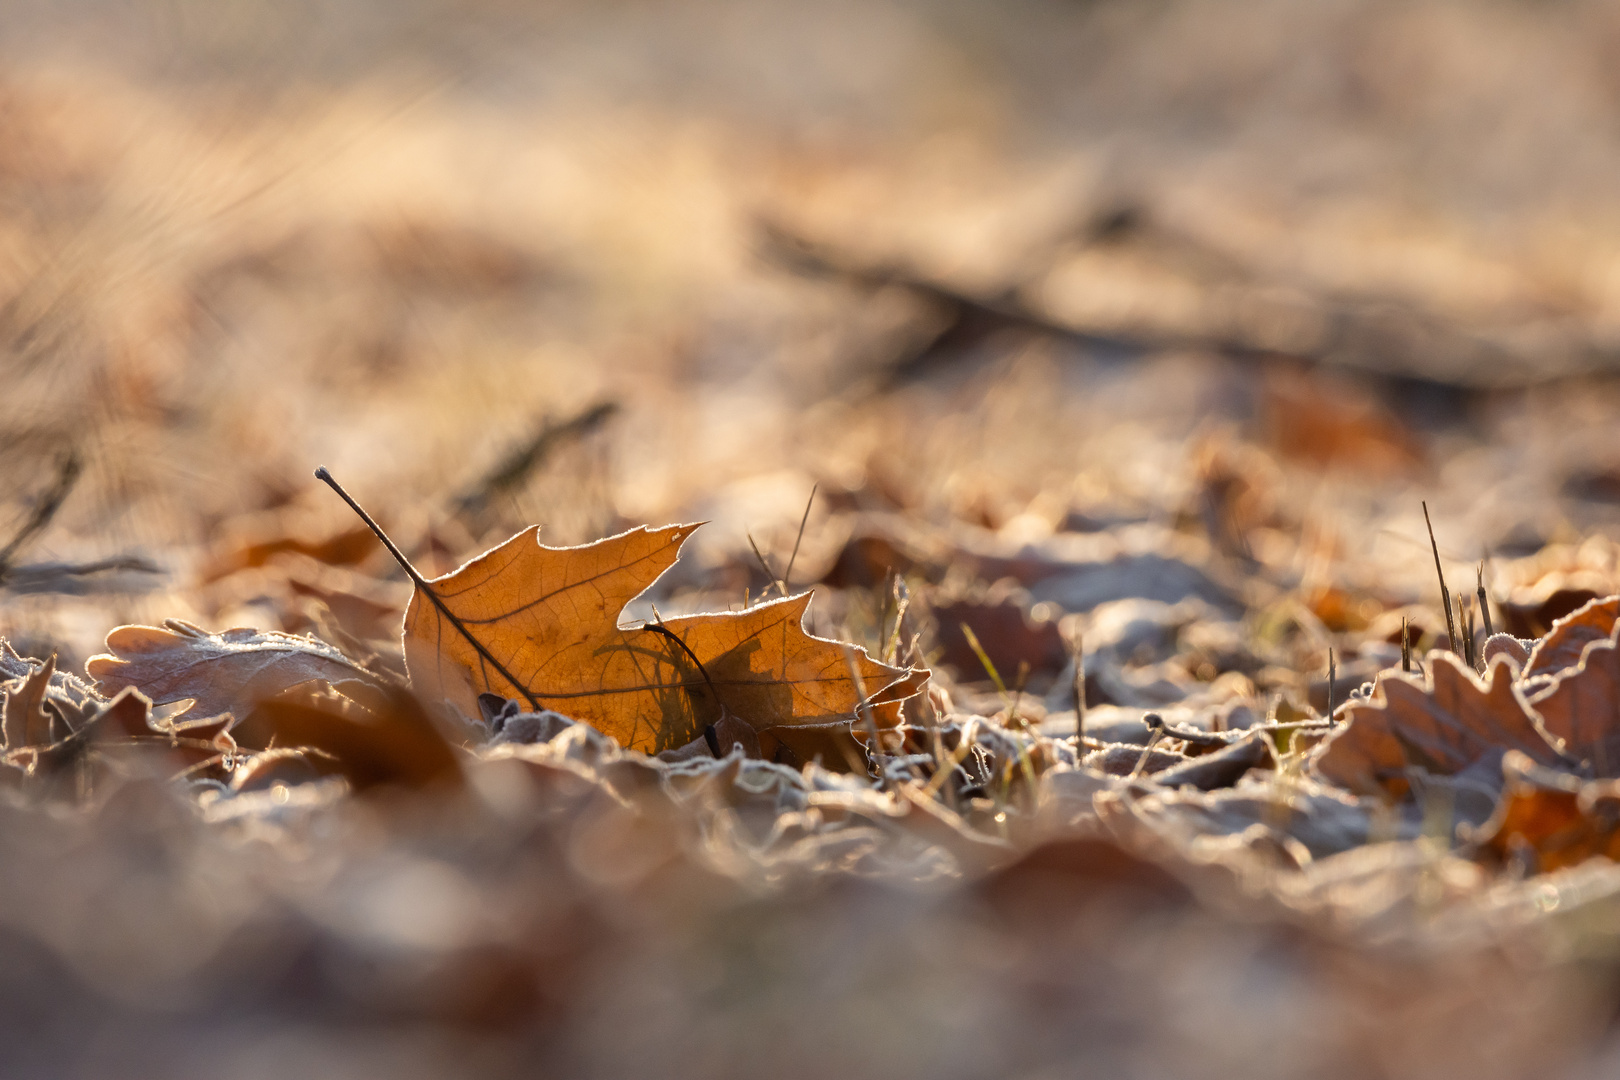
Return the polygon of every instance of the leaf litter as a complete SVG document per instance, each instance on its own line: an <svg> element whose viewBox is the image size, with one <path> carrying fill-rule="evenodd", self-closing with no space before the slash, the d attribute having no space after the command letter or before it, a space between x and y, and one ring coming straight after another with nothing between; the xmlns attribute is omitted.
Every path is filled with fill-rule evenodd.
<svg viewBox="0 0 1620 1080"><path fill-rule="evenodd" d="M7 294L18 352L2 434L18 492L6 551L0 797L0 1071L9 1076L199 1075L1582 1076L1613 1072L1620 588L1607 383L1536 384L1608 364L1602 213L1576 205L1564 234L1536 207L1518 266L1511 212L1481 232L1378 202L1335 214L1313 146L1232 184L1256 152L1236 130L1213 171L1168 152L1126 199L1074 159L1026 190L963 139L883 134L894 160L837 142L772 158L722 124L683 125L625 106L503 119L449 100L380 117L342 98L396 169L356 200L342 158L239 233L216 208L264 180L251 162L313 152L283 116L248 155L224 127L116 82L53 97L18 74L3 103L25 149L0 161L8 267L48 266L87 243L73 207L171 207L179 239L156 260L112 240L80 295ZM1589 4L1532 25L1513 12L1385 11L1282 4L1251 17L1358 88L1348 126L1360 147L1411 64L1365 65L1366 41L1451 57L1455 41L1543 40L1554 94L1612 63L1567 63ZM1174 3L1152 20L1099 7L1100 56L1187 49L1164 98L1218 109L1221 40ZM1511 131L1579 132L1581 154L1507 155L1606 180L1605 124L1541 123L1512 49L1478 63ZM419 581L306 476L319 446L387 520ZM489 162L495 132L511 196L438 162ZM953 73L1008 44L972 23L972 45L937 62ZM1042 44L1088 38L1025 10ZM66 179L73 199L39 199L39 168ZM198 183L151 186L194 151ZM670 37L700 51L718 38L707 25ZM96 133L129 150L127 166L95 154ZM558 195L562 160L593 179Z"/></svg>
<svg viewBox="0 0 1620 1080"><path fill-rule="evenodd" d="M1087 906L1107 897L1220 911L1261 901L1276 924L1304 926L1326 914L1334 928L1315 948L1500 933L1521 892L1619 853L1620 674L1614 598L1596 600L1555 621L1545 636L1489 659L1482 675L1449 651L1428 652L1412 674L1387 665L1329 715L1236 707L1193 692L1176 664L1214 655L1231 672L1264 673L1263 643L1198 646L1229 616L1201 600L1077 606L1064 630L1093 642L1084 686L1024 618L992 639L1000 662L1020 665L1011 686L981 646L974 651L998 690L990 713L952 703L986 700L962 660L934 671L881 664L858 647L804 633L809 595L757 601L743 610L621 624L623 610L670 569L693 526L635 530L576 548L544 548L531 527L446 575L417 581L402 619L406 680L367 666L314 637L241 629L212 634L186 622L116 628L86 668L93 683L6 651L4 721L9 787L17 806L77 806L95 822L129 799L177 799L223 844L309 845L316 820L414 813L404 796L451 814L557 822L570 887L633 896L646 887L701 907L722 881L770 895L844 877L926 890L930 910L968 884L995 910L1053 919L1052 903ZM551 993L533 960L473 952L484 915L445 912L446 929L426 946L446 958L477 954L530 995ZM1160 668L1171 715L1079 700L1099 694L1138 703L1123 672ZM455 893L462 878L431 863L378 871L406 893L424 873ZM504 1006L426 997L411 1007L423 1016L497 1015ZM352 915L294 887L290 899L335 934ZM960 605L925 587L916 609L959 620L1001 609ZM420 913L341 934L420 934ZM1571 881L1571 904L1602 904L1610 893ZM365 890L336 868L326 888ZM124 973L148 991L167 976ZM1049 684L1042 695L1027 689L1035 669ZM890 639L903 635L906 612L897 608Z"/></svg>

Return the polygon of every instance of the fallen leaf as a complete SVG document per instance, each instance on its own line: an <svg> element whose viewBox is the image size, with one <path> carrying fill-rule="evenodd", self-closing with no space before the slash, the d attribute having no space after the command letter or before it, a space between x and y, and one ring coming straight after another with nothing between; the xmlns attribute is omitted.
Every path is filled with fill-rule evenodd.
<svg viewBox="0 0 1620 1080"><path fill-rule="evenodd" d="M287 534L283 523L280 528L260 526L259 535L240 540L233 546L216 553L199 573L201 583L207 584L241 570L262 567L278 555L291 552L331 566L344 566L359 563L381 546L369 527L362 524L317 536Z"/></svg>
<svg viewBox="0 0 1620 1080"><path fill-rule="evenodd" d="M786 598L747 610L670 619L659 627L622 628L616 623L621 610L671 566L694 525L634 530L578 548L540 546L533 526L450 574L431 580L432 597L418 588L405 617L405 659L414 688L430 700L443 698L468 717L478 716L477 695L487 692L524 701L532 708L551 708L592 725L630 749L657 752L690 744L726 709L761 733L846 730L863 702L884 707L916 692L921 680L908 672L877 663L859 649L809 635L801 628L810 595ZM882 723L898 722L898 713L885 710Z"/></svg>
<svg viewBox="0 0 1620 1080"><path fill-rule="evenodd" d="M1591 600L1573 612L1554 621L1550 630L1532 649L1522 674L1525 678L1552 673L1578 665L1588 644L1608 638L1614 630L1620 614L1620 595Z"/></svg>
<svg viewBox="0 0 1620 1080"><path fill-rule="evenodd" d="M1599 854L1620 861L1620 785L1611 782L1586 782L1570 774L1544 768L1522 755L1510 753L1502 762L1506 790L1494 816L1479 831L1482 848L1500 862L1534 856L1534 865L1526 869L1544 872L1570 867Z"/></svg>
<svg viewBox="0 0 1620 1080"><path fill-rule="evenodd" d="M39 667L6 688L4 696L3 727L7 752L14 752L26 747L46 745L52 742L51 719L43 707L50 680L55 671L55 657L51 656Z"/></svg>
<svg viewBox="0 0 1620 1080"><path fill-rule="evenodd" d="M187 729L228 713L240 720L256 703L300 683L321 679L333 684L355 681L375 686L378 680L330 645L311 638L240 628L215 635L179 620L167 620L165 627L125 626L113 630L105 640L109 653L91 657L85 668L105 694L133 685L161 705L191 698L192 704L173 719L175 730Z"/></svg>
<svg viewBox="0 0 1620 1080"><path fill-rule="evenodd" d="M1614 635L1598 639L1581 635L1583 650L1572 667L1562 668L1551 686L1531 697L1529 704L1539 715L1547 733L1559 740L1566 755L1588 762L1598 777L1620 776L1620 647Z"/></svg>
<svg viewBox="0 0 1620 1080"><path fill-rule="evenodd" d="M1504 658L1491 666L1484 682L1449 653L1432 653L1429 664L1432 674L1429 681L1391 672L1379 679L1373 700L1351 705L1342 712L1346 719L1316 752L1315 769L1326 779L1358 794L1385 794L1399 799L1409 791L1406 768L1415 765L1437 775L1457 774L1492 750L1515 749L1546 765L1558 762L1558 754L1543 734L1514 681L1513 670Z"/></svg>
<svg viewBox="0 0 1620 1080"><path fill-rule="evenodd" d="M1421 440L1375 398L1348 382L1299 371L1277 369L1264 380L1260 405L1261 423L1270 442L1282 456L1324 467L1340 467L1366 473L1393 474L1414 471L1424 466L1427 457Z"/></svg>
<svg viewBox="0 0 1620 1080"><path fill-rule="evenodd" d="M1550 544L1534 554L1498 566L1494 588L1503 623L1502 628L1520 638L1544 636L1559 619L1573 613L1592 600L1620 593L1620 545L1606 537L1591 537L1578 545Z"/></svg>
<svg viewBox="0 0 1620 1080"><path fill-rule="evenodd" d="M357 791L391 784L413 787L459 784L462 775L457 753L412 693L399 688L386 688L367 694L365 704L325 684L298 685L259 702L234 731L243 745L258 749L313 751L302 758L317 775L343 775ZM283 756L272 752L269 759L252 758L238 771L238 788L252 775L263 773L268 762Z"/></svg>

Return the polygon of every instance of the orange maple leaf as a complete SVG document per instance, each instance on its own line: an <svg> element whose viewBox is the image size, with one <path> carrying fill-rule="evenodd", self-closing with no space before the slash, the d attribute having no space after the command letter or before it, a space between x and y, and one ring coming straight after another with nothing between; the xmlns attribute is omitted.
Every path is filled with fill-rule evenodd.
<svg viewBox="0 0 1620 1080"><path fill-rule="evenodd" d="M486 692L556 710L593 725L628 748L654 753L688 744L727 711L760 732L767 755L779 744L798 750L813 733L848 731L852 721L869 717L884 727L900 722L896 703L918 692L927 672L894 668L874 661L862 649L807 634L801 626L811 597L807 593L737 612L693 615L651 625L620 627L617 619L627 603L645 590L672 565L695 524L652 529L644 527L579 547L551 548L539 544L535 525L453 572L419 585L405 616L404 653L413 688L429 698L443 698L469 717L478 715L477 696Z"/></svg>

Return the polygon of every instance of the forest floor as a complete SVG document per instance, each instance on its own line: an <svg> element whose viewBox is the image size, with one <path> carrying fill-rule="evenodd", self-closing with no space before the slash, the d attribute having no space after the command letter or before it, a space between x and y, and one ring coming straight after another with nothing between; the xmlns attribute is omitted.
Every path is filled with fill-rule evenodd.
<svg viewBox="0 0 1620 1080"><path fill-rule="evenodd" d="M1612 81L1620 24L1608 4L1296 2L982 6L934 2L840 5L811 17L786 4L232 6L232 18L174 4L160 26L89 0L0 16L0 462L0 676L0 1070L6 1077L276 1076L1601 1077L1620 1063L1620 328L1620 95ZM415 571L389 553L316 468L373 515Z"/></svg>

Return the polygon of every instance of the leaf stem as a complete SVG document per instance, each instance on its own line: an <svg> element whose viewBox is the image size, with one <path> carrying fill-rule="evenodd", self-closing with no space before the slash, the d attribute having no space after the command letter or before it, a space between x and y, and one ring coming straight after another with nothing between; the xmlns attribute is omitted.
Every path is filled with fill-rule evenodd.
<svg viewBox="0 0 1620 1080"><path fill-rule="evenodd" d="M314 471L315 477L328 485L337 493L374 533L419 590L426 595L438 610L493 668L526 698L533 709L544 707L525 685L512 675L467 628L431 587L428 582L374 520L346 491L323 465Z"/></svg>

